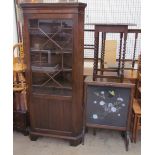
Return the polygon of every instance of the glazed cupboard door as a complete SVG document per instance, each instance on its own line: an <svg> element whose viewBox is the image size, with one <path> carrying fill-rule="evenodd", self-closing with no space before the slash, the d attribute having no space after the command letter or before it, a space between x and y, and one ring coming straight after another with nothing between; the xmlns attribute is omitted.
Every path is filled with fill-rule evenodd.
<svg viewBox="0 0 155 155"><path fill-rule="evenodd" d="M39 94L57 95L64 96L72 96L72 64L73 42L73 21L70 19L31 19L30 18L29 23L30 47L30 59L32 75L31 74L32 82L32 93Z"/></svg>
<svg viewBox="0 0 155 155"><path fill-rule="evenodd" d="M57 133L62 134L67 132L71 132L72 123L71 122L72 115L71 111L72 103L72 68L73 43L73 19L57 19L29 19L28 27L30 42L30 49L31 83L31 97L30 101L31 115L31 124L32 130L49 130L50 133L57 131Z"/></svg>

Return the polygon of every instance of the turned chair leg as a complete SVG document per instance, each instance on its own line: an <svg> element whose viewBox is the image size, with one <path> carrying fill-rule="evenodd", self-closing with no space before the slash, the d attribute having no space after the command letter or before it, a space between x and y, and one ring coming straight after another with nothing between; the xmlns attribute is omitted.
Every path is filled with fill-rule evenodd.
<svg viewBox="0 0 155 155"><path fill-rule="evenodd" d="M139 128L137 127L139 127L140 117L137 117L136 127L135 134L135 144L137 141L137 137Z"/></svg>

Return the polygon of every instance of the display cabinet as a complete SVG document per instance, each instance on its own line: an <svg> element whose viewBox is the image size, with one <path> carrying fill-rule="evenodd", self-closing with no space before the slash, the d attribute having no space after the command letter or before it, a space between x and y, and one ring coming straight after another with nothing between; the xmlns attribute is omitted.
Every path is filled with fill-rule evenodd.
<svg viewBox="0 0 155 155"><path fill-rule="evenodd" d="M19 5L22 7L24 16L24 49L26 53L26 57L27 69L26 74L28 86L28 96L30 115L30 136L31 140L36 140L38 136L47 136L61 138L70 140L71 144L75 145L81 142L82 134L83 101L83 58L84 36L84 9L87 5L83 3L53 3L55 4L47 3L40 3L30 4L26 3Z"/></svg>

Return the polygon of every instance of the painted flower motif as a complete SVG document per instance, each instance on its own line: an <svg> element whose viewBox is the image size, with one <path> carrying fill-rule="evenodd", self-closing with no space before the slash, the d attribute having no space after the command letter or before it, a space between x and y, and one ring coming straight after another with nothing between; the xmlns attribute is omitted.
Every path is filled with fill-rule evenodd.
<svg viewBox="0 0 155 155"><path fill-rule="evenodd" d="M117 115L120 116L120 114Z"/></svg>
<svg viewBox="0 0 155 155"><path fill-rule="evenodd" d="M102 106L106 103L104 101L100 101L99 105L100 104Z"/></svg>
<svg viewBox="0 0 155 155"><path fill-rule="evenodd" d="M123 107L125 107L125 104L122 104Z"/></svg>
<svg viewBox="0 0 155 155"><path fill-rule="evenodd" d="M99 93L95 92L94 94L97 96L99 96Z"/></svg>
<svg viewBox="0 0 155 155"><path fill-rule="evenodd" d="M109 108L105 106L104 108L105 112L108 112L109 110Z"/></svg>
<svg viewBox="0 0 155 155"><path fill-rule="evenodd" d="M97 104L97 101L92 102L95 104Z"/></svg>
<svg viewBox="0 0 155 155"><path fill-rule="evenodd" d="M113 107L113 105L114 104L110 103L109 102L108 107Z"/></svg>
<svg viewBox="0 0 155 155"><path fill-rule="evenodd" d="M104 95L104 91L101 91L101 94Z"/></svg>
<svg viewBox="0 0 155 155"><path fill-rule="evenodd" d="M111 111L114 112L116 112L116 108L115 107L111 107Z"/></svg>
<svg viewBox="0 0 155 155"><path fill-rule="evenodd" d="M93 114L93 119L98 119L98 115L97 114Z"/></svg>
<svg viewBox="0 0 155 155"><path fill-rule="evenodd" d="M118 96L117 100L123 102L124 101L123 98L119 97Z"/></svg>
<svg viewBox="0 0 155 155"><path fill-rule="evenodd" d="M115 92L113 91L109 91L109 95L110 94L113 96L115 96Z"/></svg>

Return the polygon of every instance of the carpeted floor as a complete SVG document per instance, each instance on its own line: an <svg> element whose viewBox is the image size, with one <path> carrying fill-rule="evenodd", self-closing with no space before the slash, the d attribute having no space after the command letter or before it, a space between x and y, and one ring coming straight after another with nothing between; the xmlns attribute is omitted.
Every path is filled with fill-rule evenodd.
<svg viewBox="0 0 155 155"><path fill-rule="evenodd" d="M134 143L130 143L129 150L128 152L125 151L125 147L124 142L119 132L115 131L101 130L97 131L97 135L93 137L92 130L89 130L89 133L86 134L85 139L85 143L84 145L80 145L76 147L69 146L69 142L64 140L51 138L43 137L39 137L37 141L30 141L29 137L28 136L24 136L20 133L14 132L14 155L139 155L141 154L141 150L140 135L139 136L136 144Z"/></svg>

